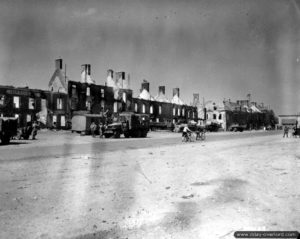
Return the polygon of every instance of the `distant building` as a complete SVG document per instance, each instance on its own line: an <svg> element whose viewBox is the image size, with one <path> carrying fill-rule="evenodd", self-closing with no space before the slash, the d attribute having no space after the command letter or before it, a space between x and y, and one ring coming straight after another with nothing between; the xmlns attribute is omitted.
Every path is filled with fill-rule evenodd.
<svg viewBox="0 0 300 239"><path fill-rule="evenodd" d="M210 125L211 124L218 124L222 130L227 130L226 113L225 109L223 105L219 105L214 102L210 101L205 105L206 111L206 124Z"/></svg>
<svg viewBox="0 0 300 239"><path fill-rule="evenodd" d="M80 81L71 81L66 75L66 71L63 70L63 60L58 58L55 62L55 70L48 84L49 90L30 89L26 87L0 86L0 116L18 117L19 121L19 126L25 126L27 121L38 120L48 127L67 128L75 111L85 113L99 114L104 116L111 117L121 112L126 111L149 114L152 125L157 126L158 125L165 126L174 123L187 123L192 121L204 124L217 124L224 130L229 130L232 125L241 125L248 129L257 129L264 128L268 126L274 127L277 123L277 119L273 111L261 104L251 101L251 97L249 93L246 99L235 101L225 100L219 105L212 101L200 102L199 94L193 94L193 104L187 105L180 99L180 88L173 88L173 94L170 100L165 94L165 86L159 86L157 95L154 98L150 92L150 83L144 79L141 85L140 93L137 97L133 97L133 92L130 88L130 76L125 74L125 72L115 72L111 69L107 71L107 77L104 81L104 85L97 85L91 75L91 65L85 64L81 66ZM279 115L279 125L285 125L292 126L299 122L300 115Z"/></svg>
<svg viewBox="0 0 300 239"><path fill-rule="evenodd" d="M297 127L299 127L300 118L300 114L293 114L289 115L278 115L278 126L286 126L290 127L290 128L295 126L297 123Z"/></svg>
<svg viewBox="0 0 300 239"><path fill-rule="evenodd" d="M230 126L235 125L240 125L245 127L245 129L260 129L266 127L270 127L274 128L276 124L277 120L273 111L265 107L263 103L259 104L255 102L251 102L248 98L247 100L240 100L233 102L230 100L225 100L223 101L226 118L226 130L230 129Z"/></svg>
<svg viewBox="0 0 300 239"><path fill-rule="evenodd" d="M213 100L204 101L203 99L202 103L199 98L199 94L194 92L193 97L194 95L193 102L193 106L197 107L198 115L198 124L202 125L206 125L217 124L219 125L221 129L226 130L226 117L225 110L223 105L219 105L212 101Z"/></svg>

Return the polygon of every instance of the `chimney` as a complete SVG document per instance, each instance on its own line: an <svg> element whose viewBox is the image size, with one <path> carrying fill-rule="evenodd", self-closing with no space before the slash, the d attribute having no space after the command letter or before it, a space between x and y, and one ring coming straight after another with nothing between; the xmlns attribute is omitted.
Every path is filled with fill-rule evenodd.
<svg viewBox="0 0 300 239"><path fill-rule="evenodd" d="M127 81L128 89L130 89L130 74L128 73L127 77Z"/></svg>
<svg viewBox="0 0 300 239"><path fill-rule="evenodd" d="M86 83L87 81L87 73L86 75L87 71L87 65L86 64L82 64L81 67L81 83Z"/></svg>
<svg viewBox="0 0 300 239"><path fill-rule="evenodd" d="M116 72L116 77L115 81L118 87L120 88L124 88L124 89L128 88L127 86L127 82L125 82L125 72Z"/></svg>
<svg viewBox="0 0 300 239"><path fill-rule="evenodd" d="M180 95L179 94L179 88L173 88L173 98L176 94L179 98Z"/></svg>
<svg viewBox="0 0 300 239"><path fill-rule="evenodd" d="M63 65L61 64L63 64L63 60L61 59L56 59L55 62L55 69L63 69Z"/></svg>
<svg viewBox="0 0 300 239"><path fill-rule="evenodd" d="M198 93L194 93L193 96L193 105L196 106L199 102L199 94Z"/></svg>
<svg viewBox="0 0 300 239"><path fill-rule="evenodd" d="M87 75L89 75L90 77L91 73L91 66L92 65L88 64L86 66L87 71Z"/></svg>
<svg viewBox="0 0 300 239"><path fill-rule="evenodd" d="M148 82L145 80L144 79L141 86L141 90L142 92L144 88L148 93L149 91L149 82Z"/></svg>
<svg viewBox="0 0 300 239"><path fill-rule="evenodd" d="M116 83L114 79L114 71L110 69L108 70L107 71L106 86L115 88L116 87Z"/></svg>
<svg viewBox="0 0 300 239"><path fill-rule="evenodd" d="M159 95L162 95L160 94L165 95L165 86L159 86Z"/></svg>
<svg viewBox="0 0 300 239"><path fill-rule="evenodd" d="M107 75L109 78L109 75L112 79L113 77L114 71L110 69L107 71Z"/></svg>
<svg viewBox="0 0 300 239"><path fill-rule="evenodd" d="M125 72L119 72L119 76L121 80L125 80Z"/></svg>
<svg viewBox="0 0 300 239"><path fill-rule="evenodd" d="M121 80L119 81L124 80L125 80L125 72L116 72L116 80Z"/></svg>
<svg viewBox="0 0 300 239"><path fill-rule="evenodd" d="M88 72L88 64L82 64L81 66L81 70L82 72L86 72L87 75L89 75Z"/></svg>
<svg viewBox="0 0 300 239"><path fill-rule="evenodd" d="M251 103L251 94L249 94L251 93L247 94L247 98L248 102L247 102L249 107L250 103Z"/></svg>

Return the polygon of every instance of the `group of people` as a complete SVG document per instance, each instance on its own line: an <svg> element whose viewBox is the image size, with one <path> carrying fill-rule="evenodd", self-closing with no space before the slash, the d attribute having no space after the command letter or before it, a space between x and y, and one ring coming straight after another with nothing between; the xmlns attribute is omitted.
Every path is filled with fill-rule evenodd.
<svg viewBox="0 0 300 239"><path fill-rule="evenodd" d="M101 121L99 124L96 124L93 120L90 126L91 133L92 137L96 137L97 132L99 133L99 137L102 138L104 137L104 133L106 128L107 128L107 124L103 124Z"/></svg>
<svg viewBox="0 0 300 239"><path fill-rule="evenodd" d="M30 139L35 140L37 135L38 127L38 122L36 121L32 121L34 122L27 122L25 127L23 127L19 130L18 135L18 139L27 139L25 140L32 138Z"/></svg>
<svg viewBox="0 0 300 239"><path fill-rule="evenodd" d="M202 139L203 141L205 138L205 130L200 130L202 129L197 128L195 132L190 129L189 128L188 126L184 126L182 134L182 141L191 141L191 134L194 133L196 134L196 140Z"/></svg>
<svg viewBox="0 0 300 239"><path fill-rule="evenodd" d="M289 133L289 127L287 126L285 126L283 130L284 134L283 132L283 138L288 137ZM292 136L296 137L297 135L300 136L299 133L300 133L299 131L299 127L298 129L296 125L293 129Z"/></svg>

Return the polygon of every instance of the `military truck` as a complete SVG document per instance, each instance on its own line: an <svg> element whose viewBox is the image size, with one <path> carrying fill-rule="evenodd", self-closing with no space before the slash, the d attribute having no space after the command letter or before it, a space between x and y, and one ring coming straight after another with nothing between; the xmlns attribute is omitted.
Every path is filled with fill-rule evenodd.
<svg viewBox="0 0 300 239"><path fill-rule="evenodd" d="M229 128L229 131L238 132L236 131L243 132L246 128L246 126L242 125L234 124L233 126L232 124Z"/></svg>
<svg viewBox="0 0 300 239"><path fill-rule="evenodd" d="M16 118L6 117L0 117L0 135L1 143L4 144L9 144L11 138L17 135L18 124L18 120Z"/></svg>
<svg viewBox="0 0 300 239"><path fill-rule="evenodd" d="M105 130L104 134L105 138L109 138L112 137L114 138L118 138L123 134L125 138L134 137L146 137L150 127L149 126L149 115L143 114L138 114L131 112L121 112L118 117L116 117L112 124L109 124Z"/></svg>
<svg viewBox="0 0 300 239"><path fill-rule="evenodd" d="M87 113L83 114L75 112L75 114L72 118L72 125L71 132L77 132L81 134L82 135L87 135L91 133L90 127L91 123L91 122L95 122L97 125L101 122L102 124L105 120L105 117L101 115L95 114L89 114Z"/></svg>

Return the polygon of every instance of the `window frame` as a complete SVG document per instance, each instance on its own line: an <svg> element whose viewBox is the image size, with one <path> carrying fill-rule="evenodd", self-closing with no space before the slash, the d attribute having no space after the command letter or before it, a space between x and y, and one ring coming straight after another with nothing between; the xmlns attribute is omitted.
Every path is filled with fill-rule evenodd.
<svg viewBox="0 0 300 239"><path fill-rule="evenodd" d="M6 96L1 94L0 97L0 106L4 106L5 104L5 98Z"/></svg>
<svg viewBox="0 0 300 239"><path fill-rule="evenodd" d="M13 108L18 109L20 108L20 96L13 96ZM16 98L18 101L19 102L16 102Z"/></svg>
<svg viewBox="0 0 300 239"><path fill-rule="evenodd" d="M62 110L63 108L63 99L60 97L57 98L57 102L56 106L57 110Z"/></svg>
<svg viewBox="0 0 300 239"><path fill-rule="evenodd" d="M113 105L113 112L116 113L118 112L118 102L115 101Z"/></svg>
<svg viewBox="0 0 300 239"><path fill-rule="evenodd" d="M137 112L138 112L138 104L136 102L134 105L134 111Z"/></svg>
<svg viewBox="0 0 300 239"><path fill-rule="evenodd" d="M31 97L29 97L28 100L28 109L35 109L35 99Z"/></svg>
<svg viewBox="0 0 300 239"><path fill-rule="evenodd" d="M146 106L143 102L142 107L142 113L144 113L145 115L146 111Z"/></svg>
<svg viewBox="0 0 300 239"><path fill-rule="evenodd" d="M153 114L153 105L150 105L150 114Z"/></svg>
<svg viewBox="0 0 300 239"><path fill-rule="evenodd" d="M27 114L26 117L26 122L31 122L32 120L31 114Z"/></svg>
<svg viewBox="0 0 300 239"><path fill-rule="evenodd" d="M100 91L100 97L103 98L105 97L105 92L104 88L101 88Z"/></svg>

